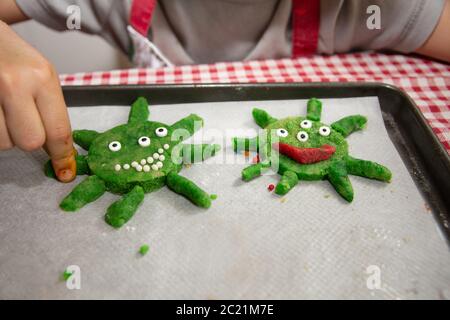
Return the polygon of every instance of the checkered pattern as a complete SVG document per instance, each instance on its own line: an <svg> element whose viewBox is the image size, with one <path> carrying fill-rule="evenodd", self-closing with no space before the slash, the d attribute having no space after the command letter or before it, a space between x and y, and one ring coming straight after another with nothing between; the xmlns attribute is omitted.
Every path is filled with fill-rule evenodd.
<svg viewBox="0 0 450 320"><path fill-rule="evenodd" d="M394 85L406 91L414 100L446 149L450 154L450 65L443 64L410 56L381 54L377 53L356 53L330 56L316 56L308 58L222 63L207 65L180 66L157 69L135 69L65 75L60 75L62 85L166 84L171 83L245 83L288 82L329 82L333 81L346 82L353 81L382 82Z"/></svg>

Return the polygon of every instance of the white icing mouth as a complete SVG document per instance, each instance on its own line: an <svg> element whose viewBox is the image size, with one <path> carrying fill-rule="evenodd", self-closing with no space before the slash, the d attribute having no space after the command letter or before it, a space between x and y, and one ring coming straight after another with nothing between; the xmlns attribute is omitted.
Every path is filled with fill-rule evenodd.
<svg viewBox="0 0 450 320"><path fill-rule="evenodd" d="M126 163L122 165L120 164L115 164L113 169L117 172L123 170L133 170L133 169L137 172L142 172L147 173L153 171L158 171L164 168L164 161L166 160L166 156L164 155L165 151L171 147L166 143L162 148L160 148L152 155L142 159L134 160L130 164Z"/></svg>

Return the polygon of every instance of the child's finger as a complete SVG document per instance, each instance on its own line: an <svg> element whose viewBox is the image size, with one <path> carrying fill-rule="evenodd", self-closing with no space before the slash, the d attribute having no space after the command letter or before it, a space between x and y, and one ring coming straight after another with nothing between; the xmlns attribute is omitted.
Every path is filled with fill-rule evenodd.
<svg viewBox="0 0 450 320"><path fill-rule="evenodd" d="M40 116L33 99L30 95L16 95L3 101L3 112L10 139L11 139L14 145L25 151L31 151L41 148L45 142L45 131Z"/></svg>
<svg viewBox="0 0 450 320"><path fill-rule="evenodd" d="M0 105L0 150L5 150L13 148L13 144L9 136L2 108Z"/></svg>
<svg viewBox="0 0 450 320"><path fill-rule="evenodd" d="M60 86L56 78L46 85L45 89L38 92L36 99L38 109L41 115L41 118L45 128L46 136L45 147L52 161L52 164L58 179L62 182L71 182L76 176L76 164L71 129L67 110Z"/></svg>

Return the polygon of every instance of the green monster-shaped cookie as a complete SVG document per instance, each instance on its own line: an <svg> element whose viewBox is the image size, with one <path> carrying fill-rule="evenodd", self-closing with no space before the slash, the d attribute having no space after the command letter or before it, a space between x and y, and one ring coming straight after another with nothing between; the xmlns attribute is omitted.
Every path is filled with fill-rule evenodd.
<svg viewBox="0 0 450 320"><path fill-rule="evenodd" d="M70 194L61 202L60 207L66 211L76 211L87 204L96 200L106 191L118 194L123 194L123 197L108 208L105 217L106 222L116 228L121 227L132 217L144 198L144 194L157 190L166 185L175 192L184 196L197 206L207 208L211 206L211 196L189 180L178 174L182 168L184 163L191 163L204 160L213 155L220 149L219 145L200 144L194 145L180 143L192 135L203 126L203 120L198 115L192 114L171 125L147 120L149 116L148 104L145 98L140 97L132 106L127 124L120 125L102 133L90 130L78 130L73 132L74 141L89 153L86 155L77 155L77 175L88 174L87 178L74 188ZM46 172L48 176L54 177L54 172L49 161L46 165Z"/></svg>
<svg viewBox="0 0 450 320"><path fill-rule="evenodd" d="M282 176L275 189L275 193L279 195L285 195L302 180L318 180L327 179L344 199L351 202L354 196L353 187L347 175L351 174L387 182L391 180L392 175L389 169L377 163L351 157L348 153L348 145L345 138L353 132L363 129L367 121L365 117L358 115L349 116L335 122L330 126L320 122L322 105L320 101L314 98L307 101L307 117L290 117L279 120L272 117L263 110L253 109L253 117L255 121L265 132L256 138L233 138L234 151L256 151L258 155L258 162L242 170L242 180L248 181L259 176L266 170L273 168Z"/></svg>

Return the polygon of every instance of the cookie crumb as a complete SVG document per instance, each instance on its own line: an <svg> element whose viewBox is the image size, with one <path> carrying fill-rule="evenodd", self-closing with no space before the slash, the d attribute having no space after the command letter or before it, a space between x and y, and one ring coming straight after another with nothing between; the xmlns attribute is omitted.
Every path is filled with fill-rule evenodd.
<svg viewBox="0 0 450 320"><path fill-rule="evenodd" d="M139 253L143 256L144 256L148 253L149 249L149 245L145 244L141 246L139 250Z"/></svg>
<svg viewBox="0 0 450 320"><path fill-rule="evenodd" d="M65 281L67 281L70 277L72 274L72 273L67 271L66 269L61 275L61 279Z"/></svg>

